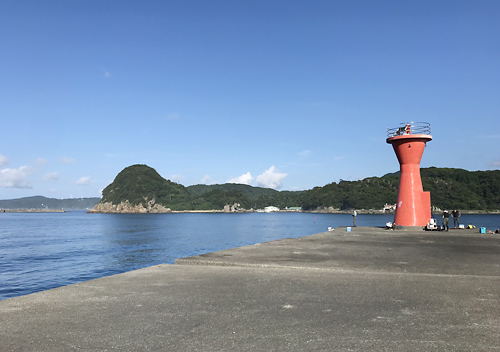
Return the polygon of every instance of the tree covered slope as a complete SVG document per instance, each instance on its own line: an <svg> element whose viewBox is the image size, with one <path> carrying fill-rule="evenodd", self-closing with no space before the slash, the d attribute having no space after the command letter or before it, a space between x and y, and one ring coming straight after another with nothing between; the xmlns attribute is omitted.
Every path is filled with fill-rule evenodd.
<svg viewBox="0 0 500 352"><path fill-rule="evenodd" d="M244 209L257 209L272 205L280 208L291 207L301 207L305 210L315 210L319 208L332 207L336 209L380 209L386 204L396 204L399 181L399 173L392 173L379 177L372 177L357 181L341 181L304 191L281 191L239 184L203 185L186 186L164 179L152 168L146 165L132 165L121 171L112 183L103 190L103 196L100 203L120 204L125 201L132 205L142 204L145 208L149 204L159 204L173 210L221 210L226 205L237 203ZM424 191L431 191L431 205L441 208L455 208L463 210L500 210L500 170L470 172L462 169L438 168L433 167L420 169ZM42 207L71 209L76 200L64 203L62 201L43 197L31 197L15 200L0 201L0 208L31 208ZM95 205L98 199L89 198L88 200L78 200L82 209Z"/></svg>

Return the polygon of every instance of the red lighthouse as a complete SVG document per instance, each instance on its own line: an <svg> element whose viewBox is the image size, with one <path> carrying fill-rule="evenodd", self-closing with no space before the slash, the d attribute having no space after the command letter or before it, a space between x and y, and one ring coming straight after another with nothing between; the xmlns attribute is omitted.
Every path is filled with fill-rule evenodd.
<svg viewBox="0 0 500 352"><path fill-rule="evenodd" d="M395 225L408 226L426 226L429 222L431 218L431 209L430 192L424 192L422 185L420 173L420 163L426 143L432 139L430 132L430 124L422 122L411 122L409 123L402 123L400 127L388 129L388 137L386 142L392 145L400 164L400 178L396 208L394 219Z"/></svg>

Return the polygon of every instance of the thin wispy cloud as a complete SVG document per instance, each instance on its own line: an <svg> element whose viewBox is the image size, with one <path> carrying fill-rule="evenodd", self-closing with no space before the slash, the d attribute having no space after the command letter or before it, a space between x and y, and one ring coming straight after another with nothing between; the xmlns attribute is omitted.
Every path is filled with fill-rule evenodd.
<svg viewBox="0 0 500 352"><path fill-rule="evenodd" d="M496 160L491 163L492 165L492 166L496 167L500 167L500 160Z"/></svg>
<svg viewBox="0 0 500 352"><path fill-rule="evenodd" d="M45 158L39 157L41 158L37 158L36 160L36 164L41 165L46 165L48 164L48 160Z"/></svg>
<svg viewBox="0 0 500 352"><path fill-rule="evenodd" d="M285 165L296 167L316 167L322 165L319 163L312 163L300 162L302 163L294 162L289 162Z"/></svg>
<svg viewBox="0 0 500 352"><path fill-rule="evenodd" d="M120 156L120 154L118 153L107 153L106 152L105 157L110 158L116 158Z"/></svg>
<svg viewBox="0 0 500 352"><path fill-rule="evenodd" d="M9 163L9 159L5 156L4 155L0 155L0 167L7 165Z"/></svg>
<svg viewBox="0 0 500 352"><path fill-rule="evenodd" d="M167 115L166 120L174 120L179 119L179 114L175 113L169 113L171 114Z"/></svg>
<svg viewBox="0 0 500 352"><path fill-rule="evenodd" d="M103 76L105 78L109 78L111 77L111 73L109 72L110 71L104 68L102 68Z"/></svg>
<svg viewBox="0 0 500 352"><path fill-rule="evenodd" d="M44 180L47 181L55 181L59 179L59 174L56 172L49 172L44 176Z"/></svg>
<svg viewBox="0 0 500 352"><path fill-rule="evenodd" d="M87 186L89 185L91 180L90 176L85 176L87 177L82 177L75 182L79 185Z"/></svg>
<svg viewBox="0 0 500 352"><path fill-rule="evenodd" d="M61 157L60 160L60 162L64 164L68 164L75 163L76 161L75 159L68 157Z"/></svg>
<svg viewBox="0 0 500 352"><path fill-rule="evenodd" d="M302 157L306 157L310 155L311 155L312 152L309 150L305 150L303 151L298 153L299 156Z"/></svg>

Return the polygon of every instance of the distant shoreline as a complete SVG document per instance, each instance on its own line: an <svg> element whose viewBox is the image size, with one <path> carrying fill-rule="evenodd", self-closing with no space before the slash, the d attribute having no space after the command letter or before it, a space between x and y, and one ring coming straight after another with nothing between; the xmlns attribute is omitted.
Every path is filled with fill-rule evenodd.
<svg viewBox="0 0 500 352"><path fill-rule="evenodd" d="M62 209L38 209L34 208L32 209L0 209L0 213L64 213L69 211ZM281 210L273 213L303 213L326 214L352 214L352 210L323 210L308 210L304 211L290 210ZM167 212L170 213L222 213L226 214L237 213L257 213L257 211L251 210L242 210L231 212L226 212L223 210L217 210L213 209L211 210L178 210ZM394 211L388 212L381 210L370 209L372 210L356 209L357 215L387 215L394 214ZM470 210L460 210L461 214L464 215L470 214L471 215L487 214L496 215L500 215L500 211ZM433 215L441 215L441 212L432 212ZM94 212L86 210L89 213L108 213L106 212ZM134 212L107 212L110 213L132 213ZM84 211L87 209L82 209L80 210Z"/></svg>
<svg viewBox="0 0 500 352"><path fill-rule="evenodd" d="M213 210L174 210L167 212L156 214L168 214L191 213L235 214L252 213L266 213L266 212L251 210L245 210L229 211L211 209ZM270 211L269 213L300 213L323 214L352 214L352 210L307 210L305 211L289 210ZM381 210L372 210L356 209L357 215L394 215L394 211L388 212ZM473 215L483 214L500 215L500 211L469 210L465 210L460 212L464 216L468 214ZM149 214L153 214L157 212L133 212L129 211L117 212L99 212L90 210L88 213L113 214L142 214L140 213ZM433 212L432 215L441 215L441 212Z"/></svg>
<svg viewBox="0 0 500 352"><path fill-rule="evenodd" d="M7 213L62 213L67 212L66 210L62 209L0 209L0 212Z"/></svg>

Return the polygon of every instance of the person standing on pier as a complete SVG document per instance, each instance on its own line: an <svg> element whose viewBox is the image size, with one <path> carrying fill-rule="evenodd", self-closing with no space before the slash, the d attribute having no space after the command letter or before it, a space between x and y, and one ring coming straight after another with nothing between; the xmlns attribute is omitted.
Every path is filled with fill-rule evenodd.
<svg viewBox="0 0 500 352"><path fill-rule="evenodd" d="M450 214L449 214L448 210L445 209L443 212L442 217L443 215L443 230L444 228L447 232L449 229L449 218Z"/></svg>
<svg viewBox="0 0 500 352"><path fill-rule="evenodd" d="M353 210L352 217L353 215L353 227L356 227L356 218L357 214L356 210Z"/></svg>
<svg viewBox="0 0 500 352"><path fill-rule="evenodd" d="M453 218L454 222L454 228L459 228L460 224L459 223L459 218L461 215L461 213L455 209L454 209L452 213L451 214Z"/></svg>

